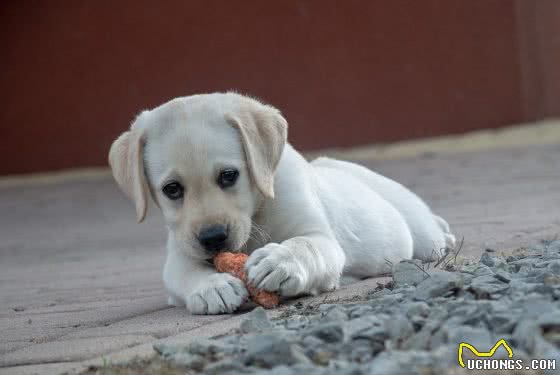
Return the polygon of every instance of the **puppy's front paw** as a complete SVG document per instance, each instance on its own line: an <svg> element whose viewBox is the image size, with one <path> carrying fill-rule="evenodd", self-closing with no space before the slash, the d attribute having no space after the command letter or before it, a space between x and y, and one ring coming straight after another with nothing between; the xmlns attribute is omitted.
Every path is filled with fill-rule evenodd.
<svg viewBox="0 0 560 375"><path fill-rule="evenodd" d="M231 313L238 309L248 298L248 293L246 288L242 281L229 274L223 273L219 273L209 277L191 294L186 297L186 309L193 314L210 314Z"/></svg>
<svg viewBox="0 0 560 375"><path fill-rule="evenodd" d="M169 295L167 301L168 305L178 307L184 306L185 305L184 301L173 295Z"/></svg>
<svg viewBox="0 0 560 375"><path fill-rule="evenodd" d="M258 288L271 292L278 292L283 296L294 296L303 293L307 284L308 276L306 271L301 264L287 247L283 245L269 242L266 246L255 251L251 254L245 266L247 270L248 282Z"/></svg>

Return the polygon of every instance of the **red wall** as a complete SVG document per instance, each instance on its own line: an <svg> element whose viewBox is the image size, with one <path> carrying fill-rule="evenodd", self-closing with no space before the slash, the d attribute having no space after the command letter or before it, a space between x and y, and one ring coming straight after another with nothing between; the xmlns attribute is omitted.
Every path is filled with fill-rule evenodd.
<svg viewBox="0 0 560 375"><path fill-rule="evenodd" d="M0 6L1 79L0 144L1 155L0 174L21 173L85 166L105 165L109 145L141 109L153 107L173 97L196 93L234 89L260 97L281 109L289 121L291 142L303 149L373 143L507 125L560 113L560 82L557 67L560 62L560 1L489 0L485 1L445 0L390 0L231 1L76 1L3 1Z"/></svg>

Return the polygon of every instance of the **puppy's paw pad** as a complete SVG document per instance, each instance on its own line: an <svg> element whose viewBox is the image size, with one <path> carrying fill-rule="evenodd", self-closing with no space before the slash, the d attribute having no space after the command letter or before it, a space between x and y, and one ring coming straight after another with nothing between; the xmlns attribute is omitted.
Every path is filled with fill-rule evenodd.
<svg viewBox="0 0 560 375"><path fill-rule="evenodd" d="M214 314L231 313L237 310L248 298L248 293L246 288L242 281L229 274L221 273L211 276L200 286L192 293L186 297L186 304L187 310L193 314Z"/></svg>

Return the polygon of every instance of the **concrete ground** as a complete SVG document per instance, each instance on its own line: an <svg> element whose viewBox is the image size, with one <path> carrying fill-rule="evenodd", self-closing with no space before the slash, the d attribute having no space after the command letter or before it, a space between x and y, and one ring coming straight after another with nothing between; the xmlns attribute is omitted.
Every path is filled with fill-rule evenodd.
<svg viewBox="0 0 560 375"><path fill-rule="evenodd" d="M87 364L102 362L103 358L113 361L152 353L152 343L159 341L184 341L226 332L236 326L242 316L189 316L184 309L168 307L161 280L165 234L159 214L154 208L144 224L136 224L132 207L106 172L51 178L0 180L0 330L0 373L58 373L64 371L77 371ZM377 158L364 152L348 154L355 160L406 185L425 199L438 214L446 218L459 238L464 237L463 256L478 258L485 248L508 251L541 239L552 238L560 234L560 141L551 141L547 135L547 141L536 144L516 143L501 147L472 148L454 152L453 147L433 153L427 149L399 158ZM372 279L349 285L332 295L303 299L304 303L330 298L344 298L375 286L378 280Z"/></svg>

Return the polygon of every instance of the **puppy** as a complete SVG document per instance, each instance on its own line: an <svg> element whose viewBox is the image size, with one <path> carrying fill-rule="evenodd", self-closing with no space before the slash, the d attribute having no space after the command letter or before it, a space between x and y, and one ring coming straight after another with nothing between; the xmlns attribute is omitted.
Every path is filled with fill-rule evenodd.
<svg viewBox="0 0 560 375"><path fill-rule="evenodd" d="M444 219L434 215L421 199L398 183L355 164L327 158L319 158L309 163L287 142L287 123L279 111L254 99L234 93L214 93L174 99L152 110L141 112L128 131L113 142L109 154L109 162L118 185L134 202L138 221L142 221L146 213L149 194L162 211L168 231L167 254L163 277L171 305L184 306L193 314L232 313L247 299L247 290L241 281L230 275L216 272L210 261L220 250L241 251L250 254L246 267L249 281L259 288L277 292L284 297L319 293L337 288L342 274L361 278L379 275L390 271L386 263L414 257L429 260L434 251L454 246L456 240Z"/></svg>

